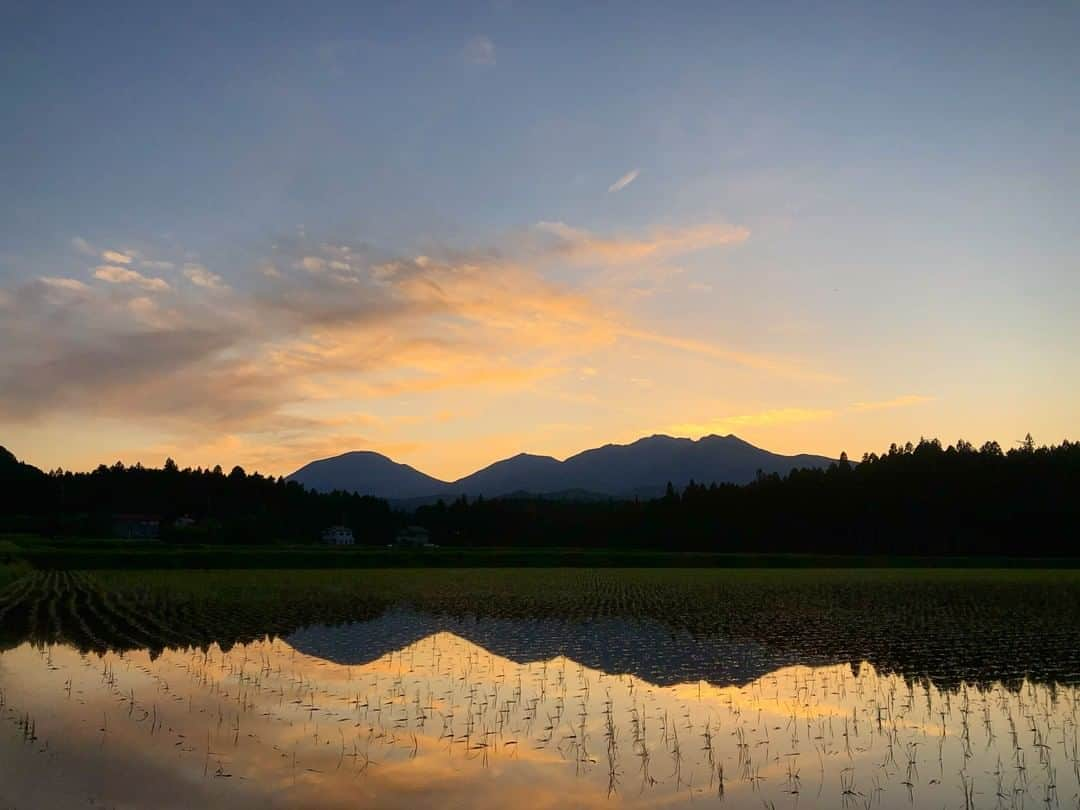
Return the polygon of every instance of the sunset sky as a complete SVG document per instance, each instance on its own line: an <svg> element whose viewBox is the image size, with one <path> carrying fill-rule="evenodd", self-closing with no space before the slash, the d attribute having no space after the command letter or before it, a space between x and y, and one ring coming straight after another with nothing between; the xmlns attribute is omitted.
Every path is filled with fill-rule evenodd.
<svg viewBox="0 0 1080 810"><path fill-rule="evenodd" d="M353 449L375 449L439 477L453 478L520 450L556 456L656 433L693 437L732 433L773 451L860 455L924 435L1012 444L1030 430L1038 443L1080 438L1080 4L881 4L541 3L496 0L478 3L198 4L23 3L0 10L0 443L38 467L84 469L112 461L232 466L285 475L309 460Z"/></svg>

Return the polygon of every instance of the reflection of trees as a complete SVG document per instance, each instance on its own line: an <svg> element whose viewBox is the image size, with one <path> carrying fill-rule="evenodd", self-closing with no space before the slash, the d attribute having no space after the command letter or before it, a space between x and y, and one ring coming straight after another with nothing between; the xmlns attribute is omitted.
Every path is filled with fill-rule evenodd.
<svg viewBox="0 0 1080 810"><path fill-rule="evenodd" d="M268 636L290 636L290 641L313 654L344 662L365 662L442 629L459 634L501 656L522 662L564 655L603 671L631 673L660 684L703 679L718 683L742 683L786 664L869 661L880 669L953 687L962 682L1080 681L1080 587L1070 575L819 572L756 574L675 572L497 571L373 573L349 576L316 573L90 575L74 572L34 573L0 592L0 645L64 642L85 651L231 646ZM243 585L230 585L229 575L245 579Z"/></svg>

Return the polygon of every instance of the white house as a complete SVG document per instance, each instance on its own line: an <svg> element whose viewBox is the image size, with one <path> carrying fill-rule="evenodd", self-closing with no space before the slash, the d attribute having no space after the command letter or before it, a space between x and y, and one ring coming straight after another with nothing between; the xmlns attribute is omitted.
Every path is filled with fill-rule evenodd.
<svg viewBox="0 0 1080 810"><path fill-rule="evenodd" d="M341 525L334 525L322 531L322 541L327 544L340 546L347 545L355 545L355 540L353 534L349 528Z"/></svg>

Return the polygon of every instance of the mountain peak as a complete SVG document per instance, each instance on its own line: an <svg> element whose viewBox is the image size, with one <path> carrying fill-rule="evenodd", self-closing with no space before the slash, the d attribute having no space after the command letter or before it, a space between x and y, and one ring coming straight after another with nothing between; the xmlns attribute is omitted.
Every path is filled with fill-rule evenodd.
<svg viewBox="0 0 1080 810"><path fill-rule="evenodd" d="M352 450L333 456L327 457L323 459L319 459L319 461L324 461L332 459L349 458L374 458L385 459L388 461L394 461L388 457L373 450Z"/></svg>
<svg viewBox="0 0 1080 810"><path fill-rule="evenodd" d="M445 482L427 475L406 464L395 461L377 452L366 450L355 450L336 456L311 462L288 476L289 480L295 480L307 487L320 491L345 490L391 499L408 498L425 496L446 486Z"/></svg>
<svg viewBox="0 0 1080 810"><path fill-rule="evenodd" d="M701 437L696 441L701 442L711 441L724 442L749 446L753 446L752 444L732 433L724 435L714 434L709 434Z"/></svg>

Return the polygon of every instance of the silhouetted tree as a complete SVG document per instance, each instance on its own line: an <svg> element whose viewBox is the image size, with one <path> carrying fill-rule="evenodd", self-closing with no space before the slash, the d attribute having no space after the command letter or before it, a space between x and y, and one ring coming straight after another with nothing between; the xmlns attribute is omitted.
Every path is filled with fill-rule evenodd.
<svg viewBox="0 0 1080 810"><path fill-rule="evenodd" d="M321 528L344 521L361 542L386 543L398 526L414 522L428 527L435 542L447 545L563 546L807 553L1077 555L1080 518L1080 441L1039 448L1029 439L1005 453L995 441L977 449L963 439L945 449L937 439L921 439L917 444L891 445L885 455L864 454L862 464L852 464L845 455L827 469L794 469L785 476L760 473L746 486L690 481L681 492L669 481L660 499L566 501L534 497L466 498L421 507L413 514L394 514L386 501L342 492L318 494L292 482L234 468L227 477L220 470L179 470L167 461L164 469L103 464L90 473L42 472L0 448L0 531L108 537L117 513L142 513L160 516L167 539L179 542L250 543L317 540ZM190 518L194 525L170 529L180 517Z"/></svg>
<svg viewBox="0 0 1080 810"><path fill-rule="evenodd" d="M89 473L54 472L48 475L17 460L0 447L0 531L22 531L57 535L110 536L116 516L133 512L159 518L163 538L177 542L235 543L240 542L315 541L326 526L344 522L361 542L383 544L391 538L399 520L384 500L340 492L319 494L284 479L245 473L239 466L226 478L218 466L211 470L181 469L169 458L161 470L119 464L109 467L102 465Z"/></svg>
<svg viewBox="0 0 1080 810"><path fill-rule="evenodd" d="M1056 447L1020 448L1004 453L996 442L987 442L978 451L966 440L944 449L939 440L922 438L918 444L891 445L885 455L864 454L862 463L854 466L845 455L827 469L795 469L786 476L760 473L747 485L688 483L681 493L669 482L663 497L652 501L607 499L591 502L573 502L524 497L502 498L470 503L460 500L449 510L430 507L419 508L414 519L428 527L440 543L460 545L563 545L752 552L770 551L818 553L1080 555L1075 539L1080 521L1080 443L1066 441Z"/></svg>

